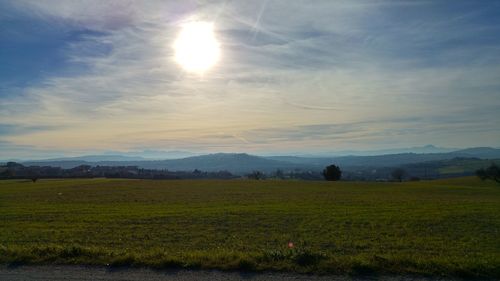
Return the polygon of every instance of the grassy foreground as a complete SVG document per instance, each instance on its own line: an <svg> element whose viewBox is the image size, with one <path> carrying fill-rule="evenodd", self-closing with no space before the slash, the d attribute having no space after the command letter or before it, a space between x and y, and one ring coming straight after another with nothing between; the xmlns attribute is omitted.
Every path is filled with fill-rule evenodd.
<svg viewBox="0 0 500 281"><path fill-rule="evenodd" d="M102 264L134 266L206 268L258 270L282 270L302 272L362 274L366 273L447 275L451 276L500 277L500 186L491 182L482 182L473 178L403 183L306 182L292 181L245 181L188 180L180 181L121 180L100 179L42 180L36 183L25 181L0 181L0 263L65 264ZM290 240L296 246L290 249L286 246Z"/></svg>

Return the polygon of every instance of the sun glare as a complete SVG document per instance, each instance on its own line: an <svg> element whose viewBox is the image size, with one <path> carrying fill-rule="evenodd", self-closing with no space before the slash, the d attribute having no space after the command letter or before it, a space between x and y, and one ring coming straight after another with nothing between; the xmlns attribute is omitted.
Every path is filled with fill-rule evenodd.
<svg viewBox="0 0 500 281"><path fill-rule="evenodd" d="M216 38L212 23L204 22L192 22L184 25L183 26L174 44L175 55L175 59L186 71L198 73L202 73L214 66L218 60L220 55L220 45Z"/></svg>

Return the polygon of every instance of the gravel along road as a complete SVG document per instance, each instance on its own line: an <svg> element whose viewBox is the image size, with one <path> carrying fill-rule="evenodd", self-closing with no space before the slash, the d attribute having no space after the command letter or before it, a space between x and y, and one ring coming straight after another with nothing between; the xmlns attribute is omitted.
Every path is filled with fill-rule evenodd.
<svg viewBox="0 0 500 281"><path fill-rule="evenodd" d="M377 280L400 281L452 281L455 279L442 279L418 277L400 276L384 276L362 277L338 276L323 276L305 275L286 273L258 273L236 272L209 271L199 270L158 270L129 268L111 269L104 267L68 266L26 266L10 267L0 266L0 280L13 281L21 281L41 280L60 281L64 280L71 281L89 280L96 281L155 281L159 280L178 281L207 280L213 281L226 280L262 281L267 280L286 281L290 280L297 281L304 281L308 280L317 281L324 281L328 280L339 281L366 281Z"/></svg>

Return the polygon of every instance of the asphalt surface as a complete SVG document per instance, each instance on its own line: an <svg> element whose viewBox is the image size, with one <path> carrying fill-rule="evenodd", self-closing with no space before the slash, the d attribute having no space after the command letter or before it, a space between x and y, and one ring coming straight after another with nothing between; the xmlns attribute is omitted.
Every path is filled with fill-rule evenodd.
<svg viewBox="0 0 500 281"><path fill-rule="evenodd" d="M234 272L211 271L197 270L163 270L159 271L147 269L124 268L120 269L112 269L104 267L64 266L26 266L10 267L0 266L0 280L16 281L47 280L54 281L65 280L78 281L82 280L103 281L153 281L162 280L181 281L204 280L218 281L226 280L230 281L235 280L256 281L267 280L286 281L290 280L297 281L304 281L308 280L317 281L324 281L329 280L338 281L342 280L353 281L366 281L377 280L400 281L453 281L453 279L443 279L401 276L384 276L362 277L338 276L321 276L283 273L256 273Z"/></svg>

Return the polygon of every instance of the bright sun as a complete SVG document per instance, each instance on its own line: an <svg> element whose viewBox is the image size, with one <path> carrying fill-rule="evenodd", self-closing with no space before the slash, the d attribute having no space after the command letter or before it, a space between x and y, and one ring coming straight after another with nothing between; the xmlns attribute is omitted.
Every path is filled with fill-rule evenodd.
<svg viewBox="0 0 500 281"><path fill-rule="evenodd" d="M184 25L174 44L175 55L175 59L186 71L198 73L202 73L212 67L218 60L220 56L220 45L215 36L212 23L204 22L192 22Z"/></svg>

